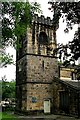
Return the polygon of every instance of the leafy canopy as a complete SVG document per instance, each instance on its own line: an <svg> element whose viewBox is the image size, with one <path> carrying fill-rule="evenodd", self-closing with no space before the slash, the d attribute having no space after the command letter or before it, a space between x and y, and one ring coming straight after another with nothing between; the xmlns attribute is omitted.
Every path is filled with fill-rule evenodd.
<svg viewBox="0 0 80 120"><path fill-rule="evenodd" d="M17 49L22 46L19 43L19 39L23 36L25 36L27 28L28 27L31 25L32 17L33 16L35 12L41 12L40 7L40 6L37 2L29 3L28 1L26 2L2 2L1 5L2 12L1 16L2 22L2 35L1 39L0 46L2 50L5 48L7 47L5 46L11 46L16 48ZM6 54L5 53L0 51L1 55L0 53L0 63L9 64L7 63L11 64L13 61L12 62L12 57L8 55L6 57ZM6 59L7 58L7 62L5 61Z"/></svg>
<svg viewBox="0 0 80 120"><path fill-rule="evenodd" d="M0 81L0 86L2 86L0 89L2 89L2 100L9 98L11 99L15 98L15 94L16 86L16 82L13 80L9 82L10 81L6 81L6 77L5 75L2 79L1 83Z"/></svg>
<svg viewBox="0 0 80 120"><path fill-rule="evenodd" d="M76 59L77 61L80 56L80 1L78 2L50 2L48 3L52 6L49 8L54 14L53 15L53 20L56 25L60 22L59 21L60 17L62 17L64 22L64 17L62 16L65 16L66 20L67 26L65 30L65 32L69 32L69 29L72 29L74 24L78 24L79 25L78 27L78 31L75 32L77 33L75 33L73 41L68 43L69 44L63 45L64 44L59 44L59 45L55 51L53 52L58 52L59 56L59 60L60 59L63 57L64 65L68 64L66 65L68 65L72 63L74 65L75 65L75 61ZM70 49L70 53L68 52ZM63 53L63 56L62 55Z"/></svg>

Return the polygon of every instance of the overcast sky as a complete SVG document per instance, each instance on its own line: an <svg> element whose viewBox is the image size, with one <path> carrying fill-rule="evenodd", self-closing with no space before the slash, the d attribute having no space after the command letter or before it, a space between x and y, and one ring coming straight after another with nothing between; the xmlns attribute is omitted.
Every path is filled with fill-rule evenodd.
<svg viewBox="0 0 80 120"><path fill-rule="evenodd" d="M66 34L65 35L64 30L66 27L66 23L64 23L63 24L62 19L60 19L59 29L57 31L57 42L60 43L64 43L65 44L69 41L73 39L75 31L77 30L77 25L76 25L72 28L75 28L68 33L70 34ZM15 75L16 67L13 65L7 65L9 66L5 68L1 68L0 71L0 80L2 76L3 77L5 74L6 76L8 81L12 81L10 80L15 79ZM52 18L52 16L53 14L48 10L49 6L47 3L48 3L48 0L28 0L31 2L35 2L36 1L40 3L41 5L41 9L43 10L43 14L46 18L47 16ZM7 48L7 54L9 51L9 53L14 55L14 60L16 60L16 53L14 49L13 48L9 48L8 50Z"/></svg>

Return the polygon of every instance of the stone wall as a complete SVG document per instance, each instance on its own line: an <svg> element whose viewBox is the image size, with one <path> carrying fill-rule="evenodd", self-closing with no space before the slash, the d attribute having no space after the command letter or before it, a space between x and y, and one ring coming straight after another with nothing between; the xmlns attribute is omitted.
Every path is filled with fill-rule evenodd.
<svg viewBox="0 0 80 120"><path fill-rule="evenodd" d="M52 89L52 84L46 84L42 83L44 84L40 83L36 84L38 83L25 83L27 84L23 84L21 85L22 91L20 91L20 84L17 89L18 93L19 97L18 95L17 105L17 109L19 110L29 112L27 111L32 111L39 110L37 111L44 110L44 100L48 100L49 99L52 103L52 91L51 87Z"/></svg>
<svg viewBox="0 0 80 120"><path fill-rule="evenodd" d="M48 57L43 56L27 55L27 110L43 110L44 102L45 99L49 99L51 100L53 99L52 94L52 89L51 85L52 87L53 76L57 76L58 75L57 62L55 58ZM31 98L36 99L36 103L32 103L31 99L33 99Z"/></svg>
<svg viewBox="0 0 80 120"><path fill-rule="evenodd" d="M29 80L29 82L33 81L34 82L52 82L53 78L53 76L57 76L58 74L57 62L55 58L48 57L42 56L28 55L27 58L27 83Z"/></svg>
<svg viewBox="0 0 80 120"><path fill-rule="evenodd" d="M79 103L78 105L78 93L75 89L70 89L72 88L66 85L67 84L60 83L60 82L56 80L57 81L53 81L53 86L52 84L53 88L53 107L52 105L54 113L61 114L68 114L69 116L69 114L73 115L77 115L78 113L78 106L79 104L80 105ZM60 105L61 101L65 102L64 103L64 105L62 108ZM67 105L65 105L67 103L68 101L68 105L67 108L65 108L63 107ZM64 95L63 96L63 98L60 98L60 94ZM66 93L67 95L66 99L65 100Z"/></svg>
<svg viewBox="0 0 80 120"><path fill-rule="evenodd" d="M19 59L16 63L16 85L20 85L18 84L22 85L21 84L26 82L27 78L27 58L26 54L23 58Z"/></svg>
<svg viewBox="0 0 80 120"><path fill-rule="evenodd" d="M71 80L72 80L72 72L75 70L71 68L67 68L61 67L60 70L60 79Z"/></svg>
<svg viewBox="0 0 80 120"><path fill-rule="evenodd" d="M17 79L16 86L17 84L16 90L17 90L16 94L17 92L17 98L16 96L17 102L17 109L22 111L26 111L27 113L27 111L36 110L44 110L44 100L47 99L51 99L49 100L53 101L53 92L52 94L53 89L52 86L53 76L57 77L58 75L58 70L57 63L56 59L48 56L28 55L27 55L22 58L23 59L18 60L17 65Z"/></svg>
<svg viewBox="0 0 80 120"><path fill-rule="evenodd" d="M52 99L52 93L51 88L51 84L27 84L27 110L44 110L44 100L47 99Z"/></svg>
<svg viewBox="0 0 80 120"><path fill-rule="evenodd" d="M44 101L45 99L49 99L52 101L53 101L52 84L53 79L54 75L56 78L58 75L58 70L57 61L55 57L53 57L53 51L56 47L56 40L54 36L54 31L52 22L54 22L49 18L44 18L42 15L41 17L35 16L33 19L31 27L27 29L27 33L25 39L22 39L22 49L21 47L19 51L17 51L17 67L16 76L17 80L16 81L16 92L17 98L16 96L17 102L17 106L16 108L21 111L28 111L43 110L44 108Z"/></svg>
<svg viewBox="0 0 80 120"><path fill-rule="evenodd" d="M50 55L50 57L53 53L53 50L56 46L56 42L54 41L56 41L54 37L54 32L52 31L54 31L52 23L52 20L50 18L46 18L45 20L45 18L41 16L42 17L38 17L37 15L33 18L32 27L27 29L27 41L28 39L27 44L27 53L37 54L40 55L38 54L45 55ZM44 36L43 40L44 39L42 43L40 41L42 40L39 40L40 35L42 32L44 35L42 37ZM46 38L47 36L47 40Z"/></svg>

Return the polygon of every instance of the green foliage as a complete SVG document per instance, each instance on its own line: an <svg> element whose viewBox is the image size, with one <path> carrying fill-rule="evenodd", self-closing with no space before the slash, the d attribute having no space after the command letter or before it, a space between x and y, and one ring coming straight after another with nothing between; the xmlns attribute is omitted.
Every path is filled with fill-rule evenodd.
<svg viewBox="0 0 80 120"><path fill-rule="evenodd" d="M3 100L7 98L11 98L9 99L15 98L15 90L16 88L15 83L16 85L15 81L7 82L9 81L3 80L2 81L2 98Z"/></svg>
<svg viewBox="0 0 80 120"><path fill-rule="evenodd" d="M1 54L0 57L0 65L1 67L5 66L5 68L7 64L14 64L13 57L13 55L9 55L9 53L7 54Z"/></svg>
<svg viewBox="0 0 80 120"><path fill-rule="evenodd" d="M31 25L32 17L33 16L35 12L41 12L40 7L40 6L37 2L31 3L30 4L27 0L27 2L3 2L1 3L2 9L1 7L2 11L1 17L2 21L2 35L1 39L0 46L2 46L2 49L6 47L7 46L12 46L16 48L16 49L20 47L19 39L21 39L21 37L26 35L27 26L28 28ZM11 59L9 55L6 56L4 53L3 56L1 51L0 53L1 53L0 57L0 61L1 63L5 62L5 64L11 64L12 62L12 56ZM7 61L6 59L7 57Z"/></svg>
<svg viewBox="0 0 80 120"><path fill-rule="evenodd" d="M58 24L59 20L60 17L64 18L63 19L63 23L65 18L67 24L67 28L63 31L68 32L69 32L69 28L70 29L72 30L73 24L80 24L80 17L79 19L80 15L80 1L78 2L49 2L49 3L51 6L50 10L54 11L53 14L54 12L53 17L53 19L56 24ZM75 65L75 61L78 60L79 56L80 58L80 27L78 27L78 31L75 33L73 41L68 43L69 44L63 45L64 44L59 44L58 48L55 50L55 54L57 51L59 55L59 59L63 59L64 63L64 65L68 65L67 66L71 64L72 62L72 65ZM70 53L67 51L70 50ZM56 16L58 16L57 18L56 20Z"/></svg>
<svg viewBox="0 0 80 120"><path fill-rule="evenodd" d="M16 116L14 115L10 115L9 113L3 112L1 114L0 112L0 116L2 119L0 120L9 120L7 119L12 120L17 120Z"/></svg>
<svg viewBox="0 0 80 120"><path fill-rule="evenodd" d="M53 18L55 22L56 23L59 19L61 17L63 18L63 22L64 20L66 17L67 27L71 29L72 29L72 23L77 24L75 23L79 24L80 22L79 15L80 17L80 1L78 2L48 2L51 6L51 8L49 8L54 14L53 13ZM65 18L63 17L65 16ZM58 17L55 17L56 16Z"/></svg>
<svg viewBox="0 0 80 120"><path fill-rule="evenodd" d="M35 2L36 3L32 3L32 4L27 1L28 2L2 2L2 45L9 45L9 44L14 46L16 45L15 43L22 37L20 36L24 36L26 33L27 27L31 25L32 17L35 11L38 12L36 11L40 12L40 8L39 10L40 5L39 4Z"/></svg>
<svg viewBox="0 0 80 120"><path fill-rule="evenodd" d="M60 16L61 18L61 13L60 9L59 2L49 2L47 3L51 5L52 6L48 9L52 11L50 12L53 12L53 25L56 26L57 26L57 25L59 22Z"/></svg>

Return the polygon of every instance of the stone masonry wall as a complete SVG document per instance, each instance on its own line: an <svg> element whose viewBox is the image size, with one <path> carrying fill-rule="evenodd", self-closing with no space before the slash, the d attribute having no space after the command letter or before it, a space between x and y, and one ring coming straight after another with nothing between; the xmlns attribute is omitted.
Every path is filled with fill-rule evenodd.
<svg viewBox="0 0 80 120"><path fill-rule="evenodd" d="M60 93L66 93L65 94L65 96L67 92L68 98L68 99L66 97L66 100L64 104L66 104L66 101L69 99L69 104L68 108L69 110L69 114L71 114L76 115L78 112L78 108L77 104L78 106L77 100L78 102L78 98L77 95L78 97L77 91L76 91L73 89L71 89L67 86L63 84L56 81L54 81L52 87L53 85L53 92L52 90L53 94L53 109L54 113L66 113L66 111L61 108L60 109L60 104L61 100L64 101L64 100L60 99ZM64 99L64 94L63 95L63 99Z"/></svg>
<svg viewBox="0 0 80 120"><path fill-rule="evenodd" d="M45 99L49 99L53 102L52 83L54 75L56 78L58 75L58 71L57 62L56 58L53 57L53 49L56 48L56 41L54 37L53 25L52 22L53 22L50 18L46 18L46 20L42 15L41 17L35 16L32 23L32 27L27 29L27 33L26 40L24 39L22 43L23 43L23 48L19 50L18 56L19 56L17 60L17 81L16 88L17 92L17 108L21 111L39 110L43 110L44 108L44 101Z"/></svg>
<svg viewBox="0 0 80 120"><path fill-rule="evenodd" d="M28 55L27 58L27 83L29 80L29 82L33 81L34 83L34 81L39 82L52 82L53 78L53 76L57 76L58 75L57 62L55 58L40 56Z"/></svg>
<svg viewBox="0 0 80 120"><path fill-rule="evenodd" d="M21 86L22 90L22 94L19 88L20 86L19 84L18 89L19 90L18 93L19 96L18 97L22 96L22 98L17 101L17 104L19 105L17 105L19 108L20 109L23 111L27 111L38 110L44 110L44 100L49 100L47 99L51 100L52 103L52 91L51 87L52 89L52 84L46 84L42 83L44 84L40 83L38 84L36 83L25 83L27 84L22 84ZM22 104L19 104L20 103Z"/></svg>
<svg viewBox="0 0 80 120"><path fill-rule="evenodd" d="M26 105L26 110L29 110L27 111L32 110L44 110L44 100L47 99L52 99L52 93L51 88L51 84L36 84L32 83L34 84L31 83L30 85L30 83L26 85L27 89L27 104L25 101L25 105L24 103L23 106L24 108L26 103L27 107Z"/></svg>
<svg viewBox="0 0 80 120"><path fill-rule="evenodd" d="M27 53L37 54L46 55L47 55L47 51L50 56L51 56L52 53L53 55L53 49L56 47L55 40L53 33L53 29L52 20L50 18L46 18L44 21L44 17L40 16L42 17L35 16L32 23L32 27L27 29L27 40L28 38L27 45ZM45 43L46 39L44 38L43 44L41 44L40 43L41 39L39 42L39 36L42 31L43 34L44 32L47 37L48 43L49 44L44 44Z"/></svg>
<svg viewBox="0 0 80 120"><path fill-rule="evenodd" d="M72 74L73 69L67 68L60 68L60 78L62 79L63 78L67 80L67 78L70 79L72 79L71 72Z"/></svg>
<svg viewBox="0 0 80 120"><path fill-rule="evenodd" d="M40 56L31 55L27 55L27 110L43 110L44 106L44 100L46 99L50 99L52 102L53 97L52 96L52 86L51 88L52 84L53 76L57 76L58 74L57 63L55 59L55 58ZM32 102L32 99L36 99L35 100L33 100L37 102Z"/></svg>

